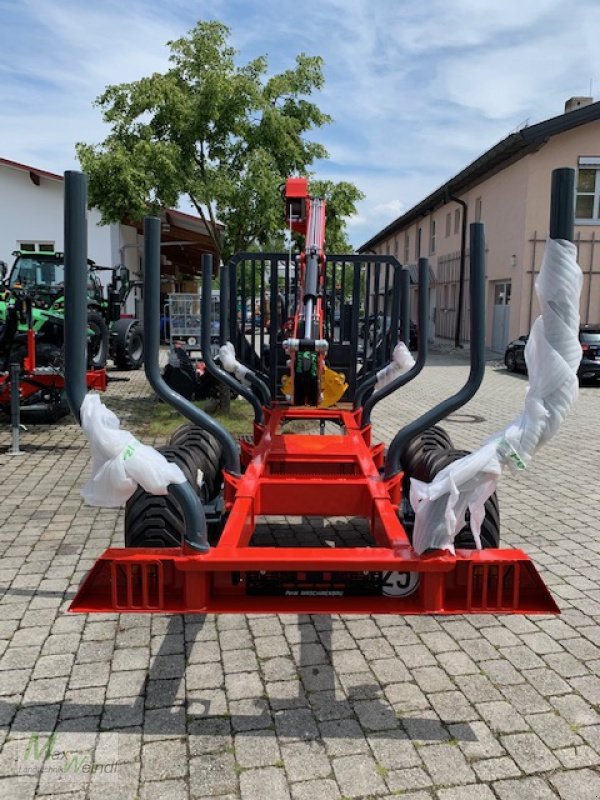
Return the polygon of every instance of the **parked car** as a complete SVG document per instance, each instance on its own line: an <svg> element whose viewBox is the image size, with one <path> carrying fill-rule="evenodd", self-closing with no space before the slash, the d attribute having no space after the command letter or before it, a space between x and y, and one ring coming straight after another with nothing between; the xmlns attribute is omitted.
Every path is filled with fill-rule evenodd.
<svg viewBox="0 0 600 800"><path fill-rule="evenodd" d="M582 349L582 357L578 371L578 377L582 380L600 380L600 323L598 324L586 324L580 326L579 337ZM506 368L512 372L519 371L527 373L524 350L528 339L528 335L523 335L507 344L504 359Z"/></svg>
<svg viewBox="0 0 600 800"><path fill-rule="evenodd" d="M582 348L582 358L578 373L580 379L589 379L600 380L600 324L591 325L587 324L580 327L580 333L579 337Z"/></svg>
<svg viewBox="0 0 600 800"><path fill-rule="evenodd" d="M524 354L525 346L528 339L528 335L522 335L517 339L512 341L507 345L504 358L504 362L507 369L512 372L520 371L527 372Z"/></svg>

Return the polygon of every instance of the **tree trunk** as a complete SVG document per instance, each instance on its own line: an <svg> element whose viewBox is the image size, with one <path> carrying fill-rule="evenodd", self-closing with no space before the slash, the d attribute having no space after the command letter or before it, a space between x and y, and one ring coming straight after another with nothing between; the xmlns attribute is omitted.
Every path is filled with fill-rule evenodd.
<svg viewBox="0 0 600 800"><path fill-rule="evenodd" d="M231 391L229 387L224 384L220 383L219 388L219 410L225 413L230 413L231 395Z"/></svg>

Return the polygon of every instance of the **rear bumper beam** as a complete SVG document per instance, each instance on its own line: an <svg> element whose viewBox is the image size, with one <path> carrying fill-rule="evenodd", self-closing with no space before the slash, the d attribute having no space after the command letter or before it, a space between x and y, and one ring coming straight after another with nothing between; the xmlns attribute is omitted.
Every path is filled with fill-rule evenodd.
<svg viewBox="0 0 600 800"><path fill-rule="evenodd" d="M475 614L556 614L559 610L529 558L521 550L457 551L456 557L446 553L431 554L420 558L409 553L397 554L381 548L357 548L330 551L308 548L242 548L219 552L219 547L204 555L189 555L179 548L169 549L107 549L88 574L70 608L72 612L256 613ZM374 586L388 572L397 573L420 573L417 588L405 597L352 593L350 577L374 576ZM275 594L251 594L248 589L255 579L277 576L282 590ZM311 576L312 588L297 588L306 585L307 574Z"/></svg>

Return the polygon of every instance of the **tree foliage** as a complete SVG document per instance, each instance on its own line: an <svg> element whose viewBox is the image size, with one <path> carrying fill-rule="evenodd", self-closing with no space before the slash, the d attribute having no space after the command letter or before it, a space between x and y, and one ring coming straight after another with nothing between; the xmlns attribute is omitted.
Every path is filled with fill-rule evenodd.
<svg viewBox="0 0 600 800"><path fill-rule="evenodd" d="M315 160L328 156L324 147L306 136L331 120L308 98L323 85L322 58L297 55L294 68L268 77L266 57L259 57L240 67L235 62L236 53L229 45L230 30L224 25L214 21L198 23L186 36L168 43L171 51L169 69L134 82L109 86L95 101L112 130L101 145L77 144L77 153L84 170L89 174L89 202L100 209L104 223L119 220L126 216L136 220L163 207L176 206L181 196L186 195L207 225L218 255L225 260L236 251L264 245L280 235L285 226L281 190L287 175L306 173ZM354 213L354 202L362 195L350 184L322 183L323 193L331 198L328 240L345 241L343 215Z"/></svg>

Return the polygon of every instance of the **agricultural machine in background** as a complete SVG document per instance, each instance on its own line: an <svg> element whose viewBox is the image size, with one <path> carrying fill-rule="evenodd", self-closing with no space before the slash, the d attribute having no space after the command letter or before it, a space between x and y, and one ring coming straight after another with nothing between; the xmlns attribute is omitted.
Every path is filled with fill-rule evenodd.
<svg viewBox="0 0 600 800"><path fill-rule="evenodd" d="M305 236L305 250L291 263L282 253L238 254L220 271L221 337L233 343L238 359L227 373L217 365L210 352L212 256L203 256L202 345L207 368L213 376L237 392L254 408L253 440L238 442L216 421L165 385L158 368L160 300L160 220L149 216L144 223L144 291L147 377L156 394L190 420L175 432L162 454L180 466L188 482L170 484L167 495L148 494L140 486L127 502L125 514L125 548L110 548L103 553L85 578L70 608L76 612L277 613L513 614L556 613L558 609L530 559L519 549L499 549L500 527L498 499L494 493L486 502L479 551L468 523L455 538L456 552L434 550L418 555L412 545L413 512L407 492L411 476L430 482L440 469L461 457L438 422L465 404L478 390L484 374L484 224L470 225L470 371L464 387L401 429L388 446L372 443L371 418L375 405L418 375L425 365L428 347L428 260L419 261L418 358L406 372L394 373L384 386L377 378L394 353L399 334L406 344L410 338L409 272L390 256L332 255L325 252L325 202L309 197L305 179L290 179L286 187L286 217L294 229ZM67 390L72 411L78 417L85 398L84 369L85 353L80 334L86 319L86 291L81 276L85 258L86 178L80 173L65 173L66 236ZM257 523L281 516L360 517L368 529L358 547L341 539L307 547L289 530L278 538L277 525L267 544L257 533ZM552 238L572 238L572 170L553 195ZM246 326L244 308L270 305L269 329ZM313 432L291 432L298 422L315 426ZM379 320L377 334L369 330L369 319Z"/></svg>
<svg viewBox="0 0 600 800"><path fill-rule="evenodd" d="M129 271L124 267L101 267L88 258L86 272L88 277L87 322L90 333L90 346L91 368L104 368L110 356L118 370L139 369L143 362L143 334L141 321L127 317L122 317L121 310L132 287L129 277ZM50 344L61 349L64 339L64 254L57 252L14 251L15 260L7 275L3 277L4 286L10 293L16 291L25 292L31 302L32 323L38 343ZM0 298L0 322L6 319L7 309L6 302ZM110 284L105 287L100 279L100 272L111 272ZM26 332L25 323L20 323L18 330L21 334Z"/></svg>
<svg viewBox="0 0 600 800"><path fill-rule="evenodd" d="M9 289L4 287L0 296L0 410L8 416L11 412L11 397L12 381L18 382L18 396L21 421L29 423L49 423L57 421L69 413L69 407L65 396L64 385L63 333L64 321L62 315L50 310L35 308L33 299L27 290L17 285ZM106 387L106 374L104 368L98 369L87 370L85 379L87 387L103 391ZM92 331L87 329L87 339L90 350L93 346ZM81 332L86 342L86 330ZM18 371L13 370L14 365L18 365ZM88 363L91 359L91 351L88 355Z"/></svg>

